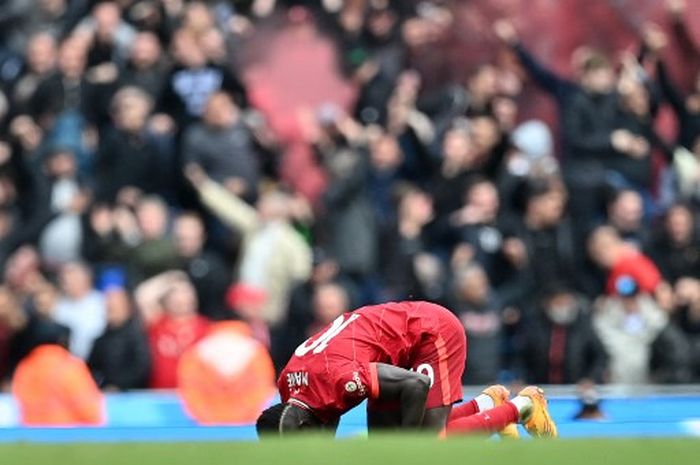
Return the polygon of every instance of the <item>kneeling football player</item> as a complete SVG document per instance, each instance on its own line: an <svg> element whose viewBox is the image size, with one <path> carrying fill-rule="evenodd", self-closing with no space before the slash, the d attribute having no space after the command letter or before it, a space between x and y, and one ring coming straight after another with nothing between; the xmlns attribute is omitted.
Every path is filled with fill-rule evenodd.
<svg viewBox="0 0 700 465"><path fill-rule="evenodd" d="M368 398L368 426L370 431L389 428L422 428L454 434L498 432L514 423L521 422L534 436L556 436L556 428L548 414L546 401L541 390L534 387L525 388L513 401L508 401L508 391L501 386L493 386L475 399L452 410L452 405L462 400L461 380L466 358L466 335L460 321L446 308L427 302L393 302L361 308L339 317L331 324L299 346L283 371L278 381L282 403L269 408L260 415L257 425L259 435L271 432L279 434L310 429L335 431L341 415Z"/></svg>

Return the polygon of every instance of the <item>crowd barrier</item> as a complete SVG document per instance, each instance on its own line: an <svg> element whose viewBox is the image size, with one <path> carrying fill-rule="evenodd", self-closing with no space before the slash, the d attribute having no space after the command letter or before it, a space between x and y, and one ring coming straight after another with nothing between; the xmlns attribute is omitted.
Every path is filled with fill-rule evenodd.
<svg viewBox="0 0 700 465"><path fill-rule="evenodd" d="M221 426L200 426L188 417L177 394L171 391L106 394L106 424L98 427L54 428L22 427L20 421L19 410L13 398L6 394L0 395L0 442L45 442L49 443L157 441L223 441L252 440L257 438L252 425ZM669 389L648 387L623 389L607 388L601 391L601 408L606 417L602 420L573 420L581 405L571 388L549 389L551 412L558 424L561 437L700 437L700 385ZM351 437L366 434L364 406L360 405L343 417L338 432L338 437ZM476 392L471 389L465 389L465 398L471 398Z"/></svg>

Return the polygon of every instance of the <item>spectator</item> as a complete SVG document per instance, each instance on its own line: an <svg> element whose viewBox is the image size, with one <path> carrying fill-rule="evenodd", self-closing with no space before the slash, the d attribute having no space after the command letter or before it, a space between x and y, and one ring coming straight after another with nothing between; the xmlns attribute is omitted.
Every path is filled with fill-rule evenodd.
<svg viewBox="0 0 700 465"><path fill-rule="evenodd" d="M167 166L160 166L158 149L146 126L153 104L151 98L143 91L134 87L123 87L114 95L111 105L112 125L104 131L97 153L96 179L97 197L100 201L113 202L119 200L132 199L140 194L158 192L162 186L161 177L166 175Z"/></svg>
<svg viewBox="0 0 700 465"><path fill-rule="evenodd" d="M634 59L623 62L623 71L618 83L618 92L620 101L616 127L611 140L613 148L612 156L603 162L608 171L607 178L608 182L614 186L620 188L628 187L638 191L647 198L651 197L653 163L652 158L652 149L659 148L665 152L667 148L654 131L653 125L655 113L655 103L652 99L651 92L644 81L647 77L641 70L641 66Z"/></svg>
<svg viewBox="0 0 700 465"><path fill-rule="evenodd" d="M611 160L622 160L629 155L647 155L648 145L627 131L621 129L616 132L618 112L618 100L613 90L615 75L609 62L601 55L593 54L584 62L581 80L583 86L566 101L565 112L562 116L563 132L567 149L567 163L563 164L564 173L572 192L572 212L574 216L585 215L586 224L580 226L585 227L591 224L598 207L601 186L605 184L605 170Z"/></svg>
<svg viewBox="0 0 700 465"><path fill-rule="evenodd" d="M200 165L207 175L218 183L227 185L237 195L246 199L251 199L255 197L259 174L259 168L256 154L253 147L252 135L244 123L239 109L228 94L221 92L214 92L206 103L202 117L202 122L192 125L186 132L183 139L183 155L186 163L194 163Z"/></svg>
<svg viewBox="0 0 700 465"><path fill-rule="evenodd" d="M55 37L46 32L38 32L29 39L26 49L25 56L25 65L22 72L13 84L11 99L21 110L26 110L27 103L42 81L48 77L55 69L57 58L57 43Z"/></svg>
<svg viewBox="0 0 700 465"><path fill-rule="evenodd" d="M533 317L521 326L521 345L519 352L525 379L528 383L546 384L572 384L587 380L599 383L604 381L607 365L607 354L592 326L590 305L584 298L574 292L566 285L551 282L546 284L538 303L537 310Z"/></svg>
<svg viewBox="0 0 700 465"><path fill-rule="evenodd" d="M163 272L177 268L178 262L175 247L168 234L168 225L169 215L166 204L160 197L150 196L139 199L136 209L136 215L140 237L140 243L130 252L130 260L136 282L140 282Z"/></svg>
<svg viewBox="0 0 700 465"><path fill-rule="evenodd" d="M77 262L71 262L66 264L61 268L59 277L61 292L61 297L57 305L54 317L57 322L69 328L71 332L69 348L72 354L83 360L87 360L95 340L104 331L107 321L104 296L93 288L92 278L89 268L85 264Z"/></svg>
<svg viewBox="0 0 700 465"><path fill-rule="evenodd" d="M187 168L186 174L198 192L203 204L226 224L230 226L243 236L243 241L239 269L239 281L264 290L268 296L267 303L263 311L263 317L273 330L285 321L290 290L308 277L311 269L311 252L309 246L293 228L290 223L290 198L280 191L271 191L262 195L257 202L257 208L253 208L223 186L208 178L201 169L195 165Z"/></svg>
<svg viewBox="0 0 700 465"><path fill-rule="evenodd" d="M472 139L466 128L460 125L456 125L445 133L442 143L442 154L440 167L429 184L429 189L434 197L437 218L442 218L458 209L462 206L462 198L453 194L465 192L471 179L475 174L476 155Z"/></svg>
<svg viewBox="0 0 700 465"><path fill-rule="evenodd" d="M398 217L394 226L383 235L379 255L381 286L386 291L386 300L401 300L410 297L417 299L441 297L442 292L438 279L429 279L425 272L425 261L432 261L433 257L428 254L428 235L425 228L433 220L433 207L432 200L426 192L408 186L400 195L398 201Z"/></svg>
<svg viewBox="0 0 700 465"><path fill-rule="evenodd" d="M9 333L7 344L7 361L4 372L0 377L4 385L11 378L20 362L31 352L36 348L44 344L58 344L67 345L67 328L31 313L25 312L19 304L15 295L5 286L0 286L0 326L7 328Z"/></svg>
<svg viewBox="0 0 700 465"><path fill-rule="evenodd" d="M574 82L559 75L542 64L524 47L516 30L508 21L499 21L494 26L495 33L502 41L513 49L521 63L534 81L555 99L561 124L565 158L562 167L572 199L571 209L578 235L590 227L599 208L600 189L604 182L603 162L609 158L613 145L620 146L634 140L629 133L618 133L613 141L618 111L617 97L614 92L615 76L613 69L605 57L582 46L571 55L577 78Z"/></svg>
<svg viewBox="0 0 700 465"><path fill-rule="evenodd" d="M647 225L644 219L644 211L643 200L640 194L636 191L629 189L615 192L608 203L607 214L608 212L608 224L614 228L622 239L639 250L649 241Z"/></svg>
<svg viewBox="0 0 700 465"><path fill-rule="evenodd" d="M61 43L58 53L58 68L56 72L49 76L40 83L29 103L29 112L43 128L51 128L59 116L65 112L74 112L90 120L94 119L99 104L95 99L97 90L93 84L89 82L85 73L87 62L87 47L82 39L70 38Z"/></svg>
<svg viewBox="0 0 700 465"><path fill-rule="evenodd" d="M497 189L493 182L484 177L474 177L464 192L464 205L452 213L449 218L449 224L453 240L467 257L483 267L492 282L497 286L502 284L512 270L504 254L504 243L506 239L503 235L500 215L499 217L501 203Z"/></svg>
<svg viewBox="0 0 700 465"><path fill-rule="evenodd" d="M129 54L129 58L120 73L119 82L120 87L138 87L147 93L154 102L162 93L169 67L166 57L163 53L162 47L157 36L151 32L138 32L134 38Z"/></svg>
<svg viewBox="0 0 700 465"><path fill-rule="evenodd" d="M20 158L16 164L16 169L0 169L0 205L6 214L6 228L3 238L2 245L4 249L5 259L16 249L25 244L34 244L38 241L43 229L52 217L50 197L50 193L45 181L37 170L30 169Z"/></svg>
<svg viewBox="0 0 700 465"><path fill-rule="evenodd" d="M94 203L83 219L83 233L82 256L93 265L98 272L110 267L125 268L131 248L137 245L140 239L136 218L126 206L120 206L113 208L103 203Z"/></svg>
<svg viewBox="0 0 700 465"><path fill-rule="evenodd" d="M614 283L616 294L601 299L596 305L596 311L593 318L593 326L610 359L610 383L636 384L652 382L652 358L654 354L654 345L660 342L663 347L662 352L665 363L657 363L661 368L674 372L685 363L687 352L685 341L679 338L677 334L669 334L669 317L658 305L637 283L634 277L629 275L620 275Z"/></svg>
<svg viewBox="0 0 700 465"><path fill-rule="evenodd" d="M126 289L116 286L111 286L105 290L106 315L107 325L104 331L95 341L87 362L93 377L101 389L108 391L125 391L135 389L143 389L147 387L150 373L151 359L147 336L141 324L133 313L129 294Z"/></svg>
<svg viewBox="0 0 700 465"><path fill-rule="evenodd" d="M700 239L698 235L694 212L689 206L682 204L675 204L667 211L660 229L653 239L647 250L649 256L659 268L664 278L671 283L675 283L685 277L691 277L700 278Z"/></svg>
<svg viewBox="0 0 700 465"><path fill-rule="evenodd" d="M19 1L10 2L12 5L6 4L1 18L3 29L1 38L6 47L17 53L24 49L27 35L33 34L39 31L48 33L55 37L62 37L74 27L83 12L80 3L67 0L41 0L34 3L30 3Z"/></svg>
<svg viewBox="0 0 700 465"><path fill-rule="evenodd" d="M320 241L337 261L342 271L355 280L359 287L364 287L368 278L376 271L377 259L377 222L374 216L367 181L368 155L359 140L353 140L349 134L333 134L341 129L344 124L353 124L346 118L339 117L338 121L327 127L323 137L332 139L328 141L321 140L316 149L320 150L324 165L329 177L329 185L323 197L322 201L325 212L323 222L320 226L323 234Z"/></svg>
<svg viewBox="0 0 700 465"><path fill-rule="evenodd" d="M504 333L502 319L502 305L495 294L491 289L488 278L484 270L477 265L473 265L457 273L455 280L455 288L454 303L450 306L464 326L469 338L469 345L467 365L469 369L464 372L463 383L471 385L482 385L496 382L504 365Z"/></svg>
<svg viewBox="0 0 700 465"><path fill-rule="evenodd" d="M53 218L44 228L39 241L39 248L43 261L51 267L55 267L79 259L82 240L82 228L80 216L86 208L89 202L89 194L84 183L78 176L78 169L74 155L70 150L56 148L49 154L45 163L50 190Z"/></svg>
<svg viewBox="0 0 700 465"><path fill-rule="evenodd" d="M695 84L692 90L688 95L684 95L678 88L670 76L663 61L659 60L657 63L657 73L659 85L665 98L673 109L679 125L679 129L676 143L690 151L694 149L695 142L700 134L700 72L695 77Z"/></svg>
<svg viewBox="0 0 700 465"><path fill-rule="evenodd" d="M173 238L181 269L185 272L197 291L200 313L210 319L217 320L228 319L229 315L224 303L226 290L231 280L232 271L225 264L219 255L205 248L206 236L204 226L200 217L194 213L182 213L175 220L173 230Z"/></svg>
<svg viewBox="0 0 700 465"><path fill-rule="evenodd" d="M91 67L105 64L112 67L116 68L115 63L120 63L125 60L132 46L136 33L135 28L122 19L122 12L119 4L114 1L98 1L92 9L91 15L81 22L76 29L76 34L86 34L91 37L91 47L88 54L88 62Z"/></svg>
<svg viewBox="0 0 700 465"><path fill-rule="evenodd" d="M202 116L207 102L214 93L220 90L230 93L238 105L245 106L247 102L243 85L228 70L217 65L209 64L203 50L194 33L186 29L179 29L174 34L172 40L172 53L176 61L176 65L169 76L158 106L161 110L172 116L181 129Z"/></svg>
<svg viewBox="0 0 700 465"><path fill-rule="evenodd" d="M4 271L4 282L7 286L16 296L22 306L26 304L46 281L42 273L40 257L36 249L29 245L24 245L16 250L8 259Z"/></svg>
<svg viewBox="0 0 700 465"><path fill-rule="evenodd" d="M341 315L352 310L347 292L343 286L335 283L326 283L315 288L312 300L312 309L313 321L306 327L306 336L309 337L328 325Z"/></svg>
<svg viewBox="0 0 700 465"><path fill-rule="evenodd" d="M689 344L689 356L692 382L697 382L700 378L700 279L683 278L675 285L676 295L676 316L679 327L687 337Z"/></svg>
<svg viewBox="0 0 700 465"><path fill-rule="evenodd" d="M578 268L579 258L576 252L572 225L567 217L565 208L567 195L562 186L555 181L540 180L532 182L524 187L525 209L523 219L515 224L509 241L505 244L504 252L514 266L519 270L509 285L514 286L513 292L522 297L527 298L537 294L541 285L558 280L562 277L571 280L571 286L581 286L580 272Z"/></svg>
<svg viewBox="0 0 700 465"><path fill-rule="evenodd" d="M177 384L177 368L181 355L207 334L210 324L206 319L198 314L196 293L192 285L183 274L177 272L158 275L143 283L135 291L137 304L147 328L151 358L151 374L149 382L149 388L164 389L175 388Z"/></svg>
<svg viewBox="0 0 700 465"><path fill-rule="evenodd" d="M661 274L655 264L638 250L622 241L616 230L608 226L600 226L590 234L588 242L588 251L593 261L607 273L605 291L609 295L614 295L616 291L616 283L619 278L626 275L632 277L641 292L652 295L657 295L667 305L667 286L662 280Z"/></svg>
<svg viewBox="0 0 700 465"><path fill-rule="evenodd" d="M499 90L498 85L498 70L493 64L484 64L473 70L467 80L466 91L467 89L468 104L467 115L473 116L476 115L482 115L491 111L491 105Z"/></svg>
<svg viewBox="0 0 700 465"><path fill-rule="evenodd" d="M392 134L381 133L372 136L369 146L369 159L368 188L373 206L378 229L381 233L385 233L396 221L397 212L393 196L397 184L403 177L401 172L404 161L404 156L398 141Z"/></svg>

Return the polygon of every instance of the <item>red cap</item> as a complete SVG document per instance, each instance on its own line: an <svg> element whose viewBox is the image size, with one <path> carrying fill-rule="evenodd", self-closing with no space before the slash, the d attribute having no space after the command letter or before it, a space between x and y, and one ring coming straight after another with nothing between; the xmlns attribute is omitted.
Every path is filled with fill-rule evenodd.
<svg viewBox="0 0 700 465"><path fill-rule="evenodd" d="M262 289L249 284L238 283L229 287L226 294L226 302L230 308L234 309L243 305L263 305L267 298L267 293Z"/></svg>

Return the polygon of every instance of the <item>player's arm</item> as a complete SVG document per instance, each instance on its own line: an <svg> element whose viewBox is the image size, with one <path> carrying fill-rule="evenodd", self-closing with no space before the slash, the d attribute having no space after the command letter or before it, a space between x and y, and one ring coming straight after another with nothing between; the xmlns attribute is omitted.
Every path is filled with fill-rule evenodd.
<svg viewBox="0 0 700 465"><path fill-rule="evenodd" d="M430 385L430 378L425 375L391 365L376 363L379 389L378 399L383 400L398 400L400 404L401 422L401 427L421 427L425 410L425 405Z"/></svg>

